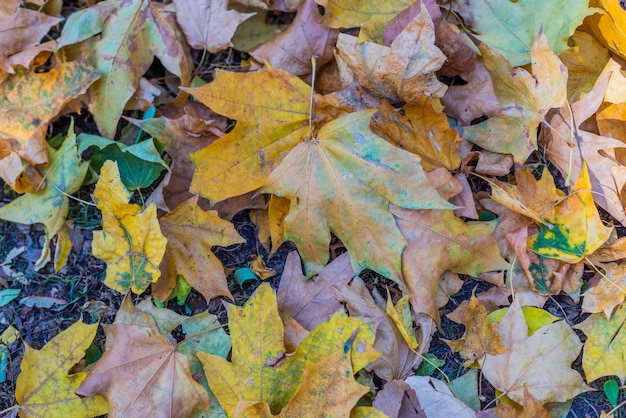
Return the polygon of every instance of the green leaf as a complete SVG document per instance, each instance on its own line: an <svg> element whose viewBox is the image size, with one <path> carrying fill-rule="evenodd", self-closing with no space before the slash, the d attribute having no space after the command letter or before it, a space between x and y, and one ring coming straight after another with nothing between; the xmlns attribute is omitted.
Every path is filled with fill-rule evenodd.
<svg viewBox="0 0 626 418"><path fill-rule="evenodd" d="M150 186L159 176L163 170L168 168L166 164L162 159L152 139L147 140L130 146L95 135L83 134L78 135L79 145L78 152L81 154L90 147L94 147L96 150L90 159L91 166L98 174L102 166L107 160L112 160L117 162L120 173L121 180L128 189L135 190Z"/></svg>
<svg viewBox="0 0 626 418"><path fill-rule="evenodd" d="M0 292L0 307L7 306L10 302L18 297L21 291L21 289L5 289L1 291Z"/></svg>
<svg viewBox="0 0 626 418"><path fill-rule="evenodd" d="M618 399L619 393L619 387L618 382L614 379L610 379L604 383L603 388L604 393L608 400L610 404L614 407L616 407Z"/></svg>
<svg viewBox="0 0 626 418"><path fill-rule="evenodd" d="M598 9L588 8L589 0L469 0L469 7L473 14L474 22L471 28L478 34L478 38L500 52L515 66L525 65L531 61L530 53L531 45L542 28L551 50L560 55L567 47L567 41L586 16L595 13Z"/></svg>

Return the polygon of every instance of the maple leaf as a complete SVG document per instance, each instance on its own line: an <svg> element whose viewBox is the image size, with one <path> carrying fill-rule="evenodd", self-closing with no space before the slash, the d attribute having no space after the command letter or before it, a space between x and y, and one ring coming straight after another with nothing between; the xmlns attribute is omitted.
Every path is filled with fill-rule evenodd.
<svg viewBox="0 0 626 418"><path fill-rule="evenodd" d="M500 337L495 328L495 324L486 322L487 312L485 308L474 295L471 296L465 315L465 323L466 329L465 333L461 339L452 341L448 340L443 340L449 345L452 350L460 353L462 357L466 359L465 367L469 367L473 364L475 360L480 359L486 353L493 355L501 354L505 352L505 348L500 344Z"/></svg>
<svg viewBox="0 0 626 418"><path fill-rule="evenodd" d="M626 378L626 366L624 362L626 345L626 334L623 328L626 317L626 308L620 306L611 317L596 313L591 315L581 323L573 327L584 332L587 337L584 347L582 365L587 381L591 382L601 377L615 375L623 382Z"/></svg>
<svg viewBox="0 0 626 418"><path fill-rule="evenodd" d="M478 34L478 38L503 54L513 66L521 66L532 61L532 45L538 33L544 32L550 49L559 54L567 48L568 39L586 16L597 12L597 10L588 8L589 0L555 0L541 1L535 0L518 2L491 0L469 0L468 5L473 14L473 20L472 29Z"/></svg>
<svg viewBox="0 0 626 418"><path fill-rule="evenodd" d="M554 206L553 212L550 217L546 217L548 224L542 222L540 233L529 238L528 247L538 254L548 257L556 258L569 263L576 263L580 261L587 255L592 253L608 240L614 228L605 226L594 204L591 189L591 185L586 165L584 162L582 172L573 187L571 193L560 202Z"/></svg>
<svg viewBox="0 0 626 418"><path fill-rule="evenodd" d="M427 172L440 167L444 167L450 170L454 170L458 168L461 162L458 152L460 141L457 130L451 129L446 114L435 111L430 100L424 98L417 103L408 104L400 109L394 109L387 101L381 101L379 111L372 118L371 127L373 132L397 146L416 155L420 156L422 165Z"/></svg>
<svg viewBox="0 0 626 418"><path fill-rule="evenodd" d="M255 59L262 63L266 62L276 68L280 68L296 76L309 75L312 71L311 57L315 57L317 68L320 68L334 58L333 50L338 36L338 30L328 28L321 23L323 19L314 0L304 0L299 8L295 19L286 31L280 33L269 41L264 43L250 52Z"/></svg>
<svg viewBox="0 0 626 418"><path fill-rule="evenodd" d="M293 396L277 416L286 418L293 417L303 417L311 414L313 410L323 411L325 416L352 416L350 412L359 399L369 391L368 387L360 384L354 379L350 356L350 351L340 348L334 352L316 362L305 361L305 367L302 376L302 381ZM241 417L274 417L267 403L239 402L234 416Z"/></svg>
<svg viewBox="0 0 626 418"><path fill-rule="evenodd" d="M591 183L592 197L597 204L611 214L618 221L622 224L626 223L626 217L620 197L621 191L614 186L619 183L615 177L622 165L616 160L615 153L626 146L622 141L592 133L581 128L582 123L594 114L603 101L609 79L609 73L599 78L593 89L581 99L571 105L571 110L567 105L545 118L551 129L542 130L540 141L541 146L545 148L549 161L554 164L565 178L579 178L584 161L588 167ZM606 65L611 69L617 68L610 62ZM571 149L574 143L577 149Z"/></svg>
<svg viewBox="0 0 626 418"><path fill-rule="evenodd" d="M153 293L163 301L167 298L176 285L176 275L182 275L188 283L201 293L208 300L223 295L232 298L226 281L226 277L222 264L211 251L212 246L227 246L239 243L244 243L245 239L240 236L231 223L221 219L215 211L203 211L197 204L198 197L196 196L183 203L171 212L160 219L160 225L167 242L166 254L162 262L163 272L160 279L153 289Z"/></svg>
<svg viewBox="0 0 626 418"><path fill-rule="evenodd" d="M305 264L305 274L309 277L321 271L329 259L328 246L333 231L348 248L353 269L357 274L367 267L400 282L400 257L405 243L389 210L390 203L413 209L429 209L448 208L452 206L440 197L425 176L418 158L407 152L392 146L369 130L369 121L374 111L363 111L349 114L333 121L321 128L314 139L297 145L271 174L262 190L291 200L291 204L285 222L285 240L292 240L298 248Z"/></svg>
<svg viewBox="0 0 626 418"><path fill-rule="evenodd" d="M285 356L284 335L284 328L277 310L276 298L270 286L263 283L243 307L227 306L233 348L230 362L218 356L201 353L196 353L203 365L211 389L229 417L234 415L239 401L263 401L270 405L271 410L280 411L287 403L296 391L305 368L306 361L316 363L343 347L352 332L358 329L351 351L352 369L356 372L380 356L371 348L374 341L374 335L370 328L359 319L347 317L344 313L337 313L328 321L321 324L309 333L293 355Z"/></svg>
<svg viewBox="0 0 626 418"><path fill-rule="evenodd" d="M107 0L72 14L68 19L58 40L59 48L87 40L89 49L86 59L101 72L101 78L91 86L90 91L92 97L89 108L103 136L111 138L115 135L117 125L125 105L138 88L140 78L147 71L156 55L167 70L179 77L184 86L190 81L191 61L170 9L163 5L149 0ZM99 38L89 39L99 34Z"/></svg>
<svg viewBox="0 0 626 418"><path fill-rule="evenodd" d="M626 297L626 266L623 262L601 263L596 262L594 265L597 269L602 269L602 273L597 284L591 287L585 292L582 307L583 311L592 313L603 312L607 318L610 318L615 308L621 304Z"/></svg>
<svg viewBox="0 0 626 418"><path fill-rule="evenodd" d="M434 322L428 318L424 321L420 321L419 341L416 341L418 346L417 350L410 348L408 341L410 337L406 338L400 330L398 325L394 319L388 315L384 307L377 305L369 291L361 279L355 276L350 285L334 286L335 297L339 302L344 303L351 317L360 318L367 323L374 329L376 337L374 348L383 355L367 366L367 370L374 372L380 378L386 381L392 381L405 378L413 373L413 368L418 366L421 359L421 355L427 351L431 335L434 331ZM415 336L415 329L410 332Z"/></svg>
<svg viewBox="0 0 626 418"><path fill-rule="evenodd" d="M310 87L298 78L282 70L269 67L268 71L259 73L238 73L223 71L218 72L214 81L200 88L184 88L191 94L214 111L230 118L236 119L238 123L232 131L203 149L192 154L191 158L197 169L190 188L192 192L199 193L213 203L257 189L264 184L271 171L275 168L286 153L303 140L308 133Z"/></svg>
<svg viewBox="0 0 626 418"><path fill-rule="evenodd" d="M323 24L335 29L344 28L360 27L363 34L364 39L371 39L375 41L382 40L383 35L386 24L399 13L410 6L413 2L402 0L394 0L381 3L364 0L352 0L337 2L326 0L316 0L318 4L325 9Z"/></svg>
<svg viewBox="0 0 626 418"><path fill-rule="evenodd" d="M495 92L503 112L479 124L465 127L462 135L467 140L491 151L512 154L516 162L524 163L530 154L537 149L537 128L550 108L563 106L566 102L566 93L567 71L558 58L549 48L544 33L539 33L532 46L531 51L533 75L522 68L513 69L505 57L501 54L483 44L479 45L487 69L491 75Z"/></svg>
<svg viewBox="0 0 626 418"><path fill-rule="evenodd" d="M16 74L8 76L0 81L0 106L3 110L0 114L0 142L8 143L13 151L17 153L22 159L34 165L47 163L45 139L46 131L49 123L61 110L67 101L84 93L87 89L99 76L98 71L88 65L77 62L64 63L48 72L42 73L37 73L33 71L20 70Z"/></svg>
<svg viewBox="0 0 626 418"><path fill-rule="evenodd" d="M60 232L64 225L69 211L69 200L68 196L78 191L88 170L89 164L81 161L77 153L75 136L72 123L68 134L58 150L48 146L49 163L48 167L42 169L42 175L46 180L46 185L44 189L24 194L6 205L0 208L0 219L29 225L37 223L44 223L47 245ZM37 264L42 266L47 262L45 250Z"/></svg>
<svg viewBox="0 0 626 418"><path fill-rule="evenodd" d="M134 325L115 324L103 326L106 335L107 349L85 380L81 384L76 393L82 396L104 395L109 403L110 413L115 416L142 416L147 415L155 417L189 416L194 409L208 410L209 402L205 389L194 380L190 372L188 359L161 335L153 333L150 328Z"/></svg>
<svg viewBox="0 0 626 418"><path fill-rule="evenodd" d="M205 49L211 53L216 53L229 47L233 46L231 39L240 23L256 14L254 13L241 13L235 10L227 10L228 0L205 0L201 2L188 0L173 0L176 7L176 18L190 46L196 49Z"/></svg>
<svg viewBox="0 0 626 418"><path fill-rule="evenodd" d="M624 51L624 46L626 43L626 12L619 1L618 2L603 0L590 0L590 7L600 7L595 11L602 11L586 18L581 26L581 29L591 34L613 52L622 58L626 58Z"/></svg>
<svg viewBox="0 0 626 418"><path fill-rule="evenodd" d="M584 32L576 31L571 38L571 46L558 56L568 69L568 101L573 102L579 100L586 94L590 92L598 80L610 58L610 52L604 47L592 36Z"/></svg>
<svg viewBox="0 0 626 418"><path fill-rule="evenodd" d="M550 402L564 402L581 393L591 390L583 381L579 373L570 368L571 363L576 359L582 346L577 336L565 321L554 322L542 327L531 335L519 302L515 299L496 327L502 345L506 347L504 354L492 355L486 352L484 360L479 362L484 376L499 390L521 405L524 401L524 391L526 387L529 393L543 404Z"/></svg>
<svg viewBox="0 0 626 418"><path fill-rule="evenodd" d="M463 418L468 418L475 417L475 412L468 406L455 396L445 383L437 379L427 376L411 376L404 380L415 393L422 411L427 417L434 416L443 416Z"/></svg>
<svg viewBox="0 0 626 418"><path fill-rule="evenodd" d="M21 372L17 380L15 394L17 402L20 406L20 416L30 417L77 416L92 417L107 414L108 406L106 400L101 397L81 398L74 393L87 375L86 371L69 374L71 369L82 359L95 336L97 329L97 324L89 325L79 321L57 335L40 350L35 350L26 344L24 356L21 363Z"/></svg>
<svg viewBox="0 0 626 418"><path fill-rule="evenodd" d="M435 45L435 32L434 25L426 7L422 7L420 11L393 41L389 47L370 42L359 43L357 37L344 34L339 35L336 46L338 57L349 66L362 87L394 102L410 102L416 100L421 96L442 97L447 87L437 80L435 72L441 68L446 60L445 55Z"/></svg>
<svg viewBox="0 0 626 418"><path fill-rule="evenodd" d="M129 204L130 195L121 182L117 163L108 160L102 167L99 179L94 191L94 196L102 213L103 231L94 231L92 250L94 256L101 259L107 263L107 270L104 283L109 287L122 293L127 293L131 288L134 293L141 293L153 282L157 280L160 273L158 267L163 257L166 246L166 238L162 235L156 215L156 207L153 203L145 210L141 212L141 206L134 204Z"/></svg>
<svg viewBox="0 0 626 418"><path fill-rule="evenodd" d="M302 273L301 260L296 251L290 253L287 257L277 293L277 301L279 309L288 314L307 330L311 330L321 323L329 319L341 306L334 293L332 287L347 284L354 276L347 254L343 254L332 261L314 278L308 281Z"/></svg>
<svg viewBox="0 0 626 418"><path fill-rule="evenodd" d="M499 417L522 418L550 418L551 415L548 412L538 400L529 392L527 388L524 388L524 401L522 402L523 410L521 410L517 407L509 404L503 401L498 404L497 407L484 411L490 414L496 414L495 416ZM493 415L484 415L490 417Z"/></svg>
<svg viewBox="0 0 626 418"><path fill-rule="evenodd" d="M439 322L439 317L435 299L440 279L446 270L457 273L471 275L475 277L484 272L507 269L511 266L502 258L493 234L496 222L464 222L455 216L451 210L442 211L432 210L413 211L394 207L393 211L398 226L409 243L402 255L402 266L403 278L410 296L413 309L417 312L422 312Z"/></svg>
<svg viewBox="0 0 626 418"><path fill-rule="evenodd" d="M53 26L59 23L62 19L22 7L16 7L20 4L16 4L12 9L9 4L9 10L0 14L0 70L10 73L14 73L13 65L21 61L29 61L39 51L36 47L41 39L46 35ZM30 57L25 59L19 55L27 55Z"/></svg>

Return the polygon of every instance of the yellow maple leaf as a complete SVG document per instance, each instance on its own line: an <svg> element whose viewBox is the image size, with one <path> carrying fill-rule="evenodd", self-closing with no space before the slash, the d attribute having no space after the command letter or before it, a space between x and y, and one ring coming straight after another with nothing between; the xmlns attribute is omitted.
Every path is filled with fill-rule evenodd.
<svg viewBox="0 0 626 418"><path fill-rule="evenodd" d="M573 327L583 331L587 336L583 352L583 361L582 366L588 382L591 382L601 377L616 375L623 382L626 378L626 364L623 360L626 354L626 335L623 328L624 322L626 319L626 307L620 307L611 318L599 313L592 314L585 321Z"/></svg>
<svg viewBox="0 0 626 418"><path fill-rule="evenodd" d="M374 334L370 327L360 319L349 317L341 312L336 313L333 317L312 330L302 342L294 354L287 357L284 342L284 326L279 316L275 294L269 284L262 284L248 301L244 307L229 305L227 309L233 347L232 352L232 363L218 356L198 352L197 355L202 363L210 388L229 417L233 417L240 401L265 401L273 411L280 411L295 394L303 376L307 361L324 365L323 359L340 349L343 350L345 344L353 333L356 333L350 351L352 369L356 372L378 358L380 354L373 349Z"/></svg>
<svg viewBox="0 0 626 418"><path fill-rule="evenodd" d="M626 54L624 51L626 44L626 13L620 1L608 0L590 0L590 7L597 7L602 9L603 13L597 13L586 18L581 27L581 29L591 34L613 52L622 58L626 58Z"/></svg>
<svg viewBox="0 0 626 418"><path fill-rule="evenodd" d="M101 259L107 263L107 271L104 283L109 287L122 293L127 293L131 288L134 293L141 293L147 288L149 284L157 280L160 274L159 265L164 255L167 241L161 232L156 215L156 206L152 204L142 212L140 206L128 203L130 195L121 182L117 163L113 161L107 161L102 167L99 180L94 191L94 196L102 213L103 230L94 232L92 252L94 256Z"/></svg>
<svg viewBox="0 0 626 418"><path fill-rule="evenodd" d="M259 73L237 73L225 71L218 72L214 81L202 87L184 89L217 113L238 120L237 124L232 131L203 149L192 154L191 158L197 168L190 189L193 193L199 193L213 202L220 201L230 197L240 195L259 188L289 150L301 142L308 133L310 87L297 77L282 70L269 67L267 71Z"/></svg>
<svg viewBox="0 0 626 418"><path fill-rule="evenodd" d="M604 225L596 208L591 191L591 184L586 163L583 163L581 174L574 185L570 194L560 202L554 206L553 212L544 218L547 222L540 225L541 230L539 234L528 238L528 248L540 255L551 258L556 258L569 263L576 263L580 261L586 256L592 253L608 240L613 228Z"/></svg>
<svg viewBox="0 0 626 418"><path fill-rule="evenodd" d="M83 358L87 349L92 342L97 330L97 324L87 325L80 320L55 337L40 350L33 349L25 344L25 353L21 363L21 371L17 381L15 395L20 408L20 417L51 417L70 416L93 417L105 414L108 410L108 403L102 396L82 398L74 393L87 375L86 371L69 375L69 371Z"/></svg>

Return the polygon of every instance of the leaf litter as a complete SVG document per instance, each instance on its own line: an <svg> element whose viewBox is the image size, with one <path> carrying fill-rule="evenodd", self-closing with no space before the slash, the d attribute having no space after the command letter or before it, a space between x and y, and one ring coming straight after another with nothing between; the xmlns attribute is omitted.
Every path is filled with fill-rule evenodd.
<svg viewBox="0 0 626 418"><path fill-rule="evenodd" d="M0 408L24 416L100 415L120 416L148 411L154 416L305 416L315 407L338 416L435 416L449 414L501 416L549 416L611 409L594 389L623 370L610 365L623 354L624 250L624 139L622 51L624 11L610 2L577 0L561 13L562 1L505 3L491 9L487 0L394 2L378 6L350 0L335 4L309 1L243 1L236 11L224 2L202 1L203 13L190 13L191 2L140 0L85 2L83 9L65 8L66 21L59 25L62 2L51 0L26 3L10 0L0 7L0 23L10 28L0 41L11 45L0 59L7 125L0 134L0 176L4 182L0 287L16 294L0 311L0 378L3 391ZM277 35L243 55L230 47L252 33L272 29ZM270 28L255 16L296 11L289 29ZM34 18L32 33L19 32L13 22ZM258 279L237 284L229 273L243 271ZM42 106L33 106L33 91L45 99ZM99 320L105 331L92 339ZM52 40L41 40L53 25ZM197 20L210 22L200 31ZM60 365L46 376L48 365Z"/></svg>

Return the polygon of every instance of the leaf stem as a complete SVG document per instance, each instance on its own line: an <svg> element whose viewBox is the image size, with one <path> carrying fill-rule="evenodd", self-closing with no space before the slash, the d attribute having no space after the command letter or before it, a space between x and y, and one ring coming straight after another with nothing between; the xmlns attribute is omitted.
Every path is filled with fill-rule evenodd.
<svg viewBox="0 0 626 418"><path fill-rule="evenodd" d="M313 129L312 124L312 114L313 110L314 92L316 72L316 55L312 55L311 59L312 69L311 92L310 97L308 125L309 123L309 134L311 139L315 138L314 137Z"/></svg>

